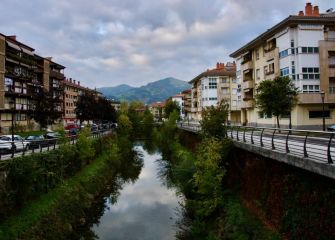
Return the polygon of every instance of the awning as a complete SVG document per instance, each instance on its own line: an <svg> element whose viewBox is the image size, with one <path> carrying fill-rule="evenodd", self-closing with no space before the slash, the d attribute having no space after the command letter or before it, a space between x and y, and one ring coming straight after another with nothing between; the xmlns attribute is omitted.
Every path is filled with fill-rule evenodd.
<svg viewBox="0 0 335 240"><path fill-rule="evenodd" d="M8 45L9 46L19 51L21 51L21 48L17 45L8 41L6 41Z"/></svg>
<svg viewBox="0 0 335 240"><path fill-rule="evenodd" d="M22 51L27 54L32 56L35 54L33 52L27 49L23 48L22 47Z"/></svg>

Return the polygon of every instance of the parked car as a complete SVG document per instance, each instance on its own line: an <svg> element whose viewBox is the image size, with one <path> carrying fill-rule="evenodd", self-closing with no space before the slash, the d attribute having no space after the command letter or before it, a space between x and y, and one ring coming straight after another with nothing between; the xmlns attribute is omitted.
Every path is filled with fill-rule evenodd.
<svg viewBox="0 0 335 240"><path fill-rule="evenodd" d="M49 145L53 145L53 144L57 143L57 139L61 137L61 135L57 132L49 132L44 135L44 136L47 141Z"/></svg>
<svg viewBox="0 0 335 240"><path fill-rule="evenodd" d="M35 148L46 147L48 144L48 142L43 135L30 135L25 138L25 140L27 143L27 148L31 149Z"/></svg>
<svg viewBox="0 0 335 240"><path fill-rule="evenodd" d="M329 131L335 131L335 124L328 126L327 129Z"/></svg>
<svg viewBox="0 0 335 240"><path fill-rule="evenodd" d="M0 137L0 152L3 153L7 153L13 150L12 149L14 146L14 151L19 150L23 150L26 148L27 144L27 143L22 137L18 135L14 135L12 139L12 135L3 135L1 136ZM14 144L13 146L12 144L12 140Z"/></svg>

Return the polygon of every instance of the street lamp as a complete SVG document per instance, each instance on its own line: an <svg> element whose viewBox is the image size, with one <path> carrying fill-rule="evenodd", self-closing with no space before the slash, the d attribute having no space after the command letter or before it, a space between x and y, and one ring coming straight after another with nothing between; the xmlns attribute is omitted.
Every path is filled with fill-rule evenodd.
<svg viewBox="0 0 335 240"><path fill-rule="evenodd" d="M12 150L13 150L15 146L14 145L14 117L15 103L14 99L12 99L9 101L9 105L11 110L11 130L12 140L11 138Z"/></svg>
<svg viewBox="0 0 335 240"><path fill-rule="evenodd" d="M325 93L326 92L322 91L320 93L322 101L322 112L323 126L323 131L325 131L325 118L324 103Z"/></svg>

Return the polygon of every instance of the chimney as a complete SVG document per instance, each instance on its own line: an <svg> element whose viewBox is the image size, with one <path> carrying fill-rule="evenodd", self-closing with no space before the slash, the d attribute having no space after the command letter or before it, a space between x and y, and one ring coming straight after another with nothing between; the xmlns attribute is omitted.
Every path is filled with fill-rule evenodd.
<svg viewBox="0 0 335 240"><path fill-rule="evenodd" d="M73 83L76 84L76 80L73 80Z"/></svg>
<svg viewBox="0 0 335 240"><path fill-rule="evenodd" d="M12 35L10 36L6 36L9 38L15 41L16 41L16 35Z"/></svg>
<svg viewBox="0 0 335 240"><path fill-rule="evenodd" d="M311 3L309 1L307 4L306 2L305 11L305 15L308 16L312 16L313 14L313 7Z"/></svg>
<svg viewBox="0 0 335 240"><path fill-rule="evenodd" d="M299 11L298 16L304 16L304 12L303 11Z"/></svg>
<svg viewBox="0 0 335 240"><path fill-rule="evenodd" d="M313 16L320 16L319 9L319 7L318 6L314 6L313 11Z"/></svg>
<svg viewBox="0 0 335 240"><path fill-rule="evenodd" d="M216 69L219 69L220 68L220 64L221 63L217 62L216 67Z"/></svg>
<svg viewBox="0 0 335 240"><path fill-rule="evenodd" d="M78 85L80 86L80 81L78 81Z"/></svg>
<svg viewBox="0 0 335 240"><path fill-rule="evenodd" d="M70 83L72 83L72 78L69 79Z"/></svg>

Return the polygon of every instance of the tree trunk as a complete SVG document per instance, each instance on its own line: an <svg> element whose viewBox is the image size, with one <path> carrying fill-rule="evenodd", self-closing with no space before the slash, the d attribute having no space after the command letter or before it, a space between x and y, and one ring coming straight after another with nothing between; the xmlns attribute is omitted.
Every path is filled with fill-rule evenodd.
<svg viewBox="0 0 335 240"><path fill-rule="evenodd" d="M277 122L277 128L280 128L279 121L279 116L276 116Z"/></svg>

